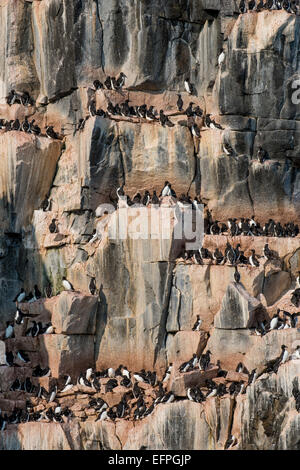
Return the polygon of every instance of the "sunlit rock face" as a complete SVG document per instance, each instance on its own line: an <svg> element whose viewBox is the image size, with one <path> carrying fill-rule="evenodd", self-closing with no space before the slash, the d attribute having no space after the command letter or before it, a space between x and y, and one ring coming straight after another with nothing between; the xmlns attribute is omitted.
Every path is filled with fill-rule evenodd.
<svg viewBox="0 0 300 470"><path fill-rule="evenodd" d="M277 374L264 373L266 363L278 357L284 344L291 354L300 342L298 327L271 331L261 337L255 331L263 321L267 324L278 309L298 313L291 300L300 266L299 236L290 238L214 235L206 234L202 245L212 253L218 248L223 254L228 241L249 256L255 248L260 266L239 265L240 283L234 281L235 266L206 259L201 265L183 258L186 239L178 237L178 206L174 197L163 198L163 208L144 207L140 212L118 203L116 189L122 185L130 198L147 190L160 196L166 180L170 182L178 197L183 193L200 197L216 220L226 223L228 218L253 217L262 225L271 218L284 224L289 221L299 222L299 108L294 81L298 79L299 17L283 10L241 14L232 0L112 0L12 0L0 3L0 120L31 119L42 129L39 136L18 131L0 132L0 410L10 415L16 407L24 408L31 398L36 412L51 406L45 398L39 401L33 394L11 390L12 382L30 378L35 387L43 386L47 393L57 380L59 391L65 384L64 376L70 373L75 389L58 395L55 403L71 409L74 417L59 423L43 421L8 425L0 434L0 449L92 449L221 450L228 446L228 438L235 437L234 449L299 449L299 417L292 389L300 372L300 360L292 359L279 367ZM105 393L107 379L100 378L101 391L78 384L78 376L89 368L99 370L124 365L133 373L142 369L156 371L158 380L162 380L170 363L174 365L164 389L175 395L174 402L158 404L147 418L133 419L136 400L120 382L113 391ZM120 105L127 99L132 107L146 104L167 113L171 126L134 116L90 116L89 106L94 99L97 108L106 111L109 103ZM110 408L117 405L125 393L132 412L124 419L96 421L97 413L88 403L92 397L105 399ZM17 307L13 299L23 286L28 294L36 283L41 291L41 300L19 304L24 314L33 315L14 327L14 337L6 338L6 321L12 321ZM206 396L206 379L226 385L227 394L197 403L189 400L188 388L199 385ZM210 350L211 354L209 369L180 372L179 365ZM122 72L127 76L122 90L94 89L93 80L104 81L108 75L116 77ZM12 89L29 93L33 100L30 106L8 105L5 98ZM184 111L192 101L204 113L194 119L200 130L200 139L194 136ZM228 393L232 382L248 383L248 374L255 368L259 377L241 394ZM33 321L53 324L54 334L29 336ZM158 385L141 384L147 408L157 397ZM35 366L52 369L49 377L34 377ZM277 258L267 262L262 253L266 242ZM223 129L206 127L204 118L208 113ZM52 124L60 138L47 139L45 127ZM269 157L261 164L256 157L261 145ZM64 276L72 283L74 291L64 292L62 281ZM193 95L188 94L183 83L188 77L193 85ZM28 364L16 356L21 349L31 357ZM13 352L15 365L9 366L6 362L8 352ZM128 230L123 234L120 223L128 216ZM183 101L183 112L177 110L178 93ZM224 144L231 145L234 155L226 155ZM97 288L93 294L89 287L93 277ZM229 374L218 378L219 366ZM78 131L79 119L85 119L85 126ZM198 332L194 326L200 316L202 322ZM240 361L247 371L235 371ZM52 234L49 227L54 218L56 229ZM223 49L225 54L222 64L217 62ZM49 283L52 289L51 298L47 298Z"/></svg>

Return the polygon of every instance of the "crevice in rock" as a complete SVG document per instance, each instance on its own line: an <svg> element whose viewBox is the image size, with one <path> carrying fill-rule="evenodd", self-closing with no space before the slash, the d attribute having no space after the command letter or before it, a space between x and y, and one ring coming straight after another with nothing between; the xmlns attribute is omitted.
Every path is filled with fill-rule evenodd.
<svg viewBox="0 0 300 470"><path fill-rule="evenodd" d="M230 405L230 410L228 426L227 431L227 441L230 437L232 432L233 423L234 419L234 415L237 403L236 404L236 399L235 397L231 400ZM224 449L225 451L225 447L224 445Z"/></svg>
<svg viewBox="0 0 300 470"><path fill-rule="evenodd" d="M166 275L166 279L164 291L165 291L165 304L162 309L162 313L160 323L160 325L157 337L157 341L154 352L153 368L154 368L158 357L160 352L163 348L165 344L167 335L166 327L169 309L170 307L170 303L172 287L173 267L173 263L168 263L168 271Z"/></svg>
<svg viewBox="0 0 300 470"><path fill-rule="evenodd" d="M125 164L124 160L123 153L125 154L124 149L122 149L122 147L121 143L122 139L120 137L120 131L118 123L116 123L117 133L117 143L119 150L120 159L122 176L123 184L126 185L125 170Z"/></svg>
<svg viewBox="0 0 300 470"><path fill-rule="evenodd" d="M193 154L195 162L195 169L193 178L188 188L187 193L188 194L189 194L192 184L195 183L195 195L200 194L201 190L201 182L200 163L200 158L199 160L198 155L200 144L200 140L198 143L198 153L197 151L194 139L192 136L193 142L193 147L194 149ZM199 182L197 185L197 180L199 177Z"/></svg>
<svg viewBox="0 0 300 470"><path fill-rule="evenodd" d="M103 24L100 16L99 9L99 5L98 0L94 0L96 4L96 12L99 23L101 30L101 64L102 72L105 73L105 69L104 65L105 65L104 51L104 47L103 43L104 35L103 30L104 32Z"/></svg>
<svg viewBox="0 0 300 470"><path fill-rule="evenodd" d="M115 432L114 433L116 438L120 444L120 450L123 450L123 445L121 440L117 433L117 428L116 424L114 424L115 430Z"/></svg>

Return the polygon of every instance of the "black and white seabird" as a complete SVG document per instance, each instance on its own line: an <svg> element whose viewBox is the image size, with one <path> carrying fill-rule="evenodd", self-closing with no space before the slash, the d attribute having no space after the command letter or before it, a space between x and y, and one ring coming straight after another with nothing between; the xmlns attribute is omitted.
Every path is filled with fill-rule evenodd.
<svg viewBox="0 0 300 470"><path fill-rule="evenodd" d="M290 319L290 323L292 328L295 328L297 325L298 318L296 317L300 316L300 312L294 313L292 313L292 314L284 310L281 312Z"/></svg>
<svg viewBox="0 0 300 470"><path fill-rule="evenodd" d="M279 317L280 310L278 309L276 314L274 314L270 322L270 325L269 330L273 330L276 329L278 325Z"/></svg>
<svg viewBox="0 0 300 470"><path fill-rule="evenodd" d="M256 257L255 252L255 250L253 249L251 249L251 253L252 253L249 257L249 262L252 267L257 267L259 266L259 262Z"/></svg>
<svg viewBox="0 0 300 470"><path fill-rule="evenodd" d="M171 191L170 184L167 180L165 183L165 185L161 193L161 195L162 197L171 196Z"/></svg>
<svg viewBox="0 0 300 470"><path fill-rule="evenodd" d="M289 354L287 346L283 345L281 346L282 352L280 358L280 363L283 364L288 360Z"/></svg>
<svg viewBox="0 0 300 470"><path fill-rule="evenodd" d="M235 153L233 149L229 143L225 142L224 141L223 148L223 149L226 155L233 156Z"/></svg>
<svg viewBox="0 0 300 470"><path fill-rule="evenodd" d="M265 150L260 146L258 149L257 153L257 157L258 161L262 164L266 160L267 154Z"/></svg>
<svg viewBox="0 0 300 470"><path fill-rule="evenodd" d="M200 328L202 324L202 321L199 315L197 315L197 319L192 329L194 331L200 331Z"/></svg>
<svg viewBox="0 0 300 470"><path fill-rule="evenodd" d="M193 94L193 86L190 81L189 78L186 78L184 82L185 90L186 88L187 93L191 94L189 95Z"/></svg>
<svg viewBox="0 0 300 470"><path fill-rule="evenodd" d="M67 280L65 276L63 276L62 280L62 284L65 290L70 291L74 291L74 289L71 283Z"/></svg>
<svg viewBox="0 0 300 470"><path fill-rule="evenodd" d="M19 303L23 302L26 296L26 294L24 288L21 288L20 292L18 293L13 301Z"/></svg>
<svg viewBox="0 0 300 470"><path fill-rule="evenodd" d="M218 58L218 65L221 66L225 59L225 54L224 50L222 50Z"/></svg>
<svg viewBox="0 0 300 470"><path fill-rule="evenodd" d="M205 371L208 367L210 363L210 358L211 352L209 350L204 354L202 354L199 360L199 369Z"/></svg>
<svg viewBox="0 0 300 470"><path fill-rule="evenodd" d="M17 353L17 357L23 362L26 363L30 362L30 360L28 356L25 351L21 350L20 349Z"/></svg>
<svg viewBox="0 0 300 470"><path fill-rule="evenodd" d="M50 139L58 139L58 135L54 130L53 126L47 126L46 129L46 136Z"/></svg>
<svg viewBox="0 0 300 470"><path fill-rule="evenodd" d="M102 83L98 80L95 80L93 83L93 84L95 91L100 90L98 89L103 89L104 87Z"/></svg>
<svg viewBox="0 0 300 470"><path fill-rule="evenodd" d="M264 255L264 257L266 260L270 260L274 258L272 251L270 250L268 244L265 244L263 251Z"/></svg>
<svg viewBox="0 0 300 470"><path fill-rule="evenodd" d="M192 135L198 138L202 137L201 136L200 131L200 129L196 123L194 123L191 128Z"/></svg>
<svg viewBox="0 0 300 470"><path fill-rule="evenodd" d="M55 400L57 393L57 385L53 385L50 387L49 394L49 398L48 402L53 402Z"/></svg>
<svg viewBox="0 0 300 470"><path fill-rule="evenodd" d="M142 204L147 207L149 205L151 198L150 194L148 190L146 190L142 200Z"/></svg>
<svg viewBox="0 0 300 470"><path fill-rule="evenodd" d="M8 321L6 323L5 335L5 339L13 338L14 336L14 327L12 322Z"/></svg>
<svg viewBox="0 0 300 470"><path fill-rule="evenodd" d="M117 191L117 195L119 200L124 197L125 197L124 186L124 184L121 185L121 186L117 188L116 193Z"/></svg>
<svg viewBox="0 0 300 470"><path fill-rule="evenodd" d="M122 89L123 85L124 87L125 81L125 80L127 77L122 71L119 76L116 80L116 85L117 89Z"/></svg>

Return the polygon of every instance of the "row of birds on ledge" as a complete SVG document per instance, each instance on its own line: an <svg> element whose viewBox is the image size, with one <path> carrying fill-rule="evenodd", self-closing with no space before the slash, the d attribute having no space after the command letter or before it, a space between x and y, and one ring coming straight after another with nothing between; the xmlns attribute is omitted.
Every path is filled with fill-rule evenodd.
<svg viewBox="0 0 300 470"><path fill-rule="evenodd" d="M114 104L109 100L106 111L102 109L96 109L96 99L91 99L88 105L89 115L80 119L74 133L83 130L86 122L89 118L97 116L105 118L117 117L136 118L142 119L149 122L158 122L164 127L174 127L175 125L165 113L162 109L158 112L153 105L148 106L145 104L137 106L131 106L129 98L120 104ZM195 103L191 101L187 108L183 109L184 104L182 99L181 94L177 94L177 111L182 114L187 116L187 125L194 136L200 138L200 127L194 122L194 118L198 117L203 118L203 124L205 128L218 129L223 129L223 127L213 119L209 113L205 114L199 105L194 107ZM93 83L95 93L99 89L117 90L114 85L115 79L108 76L103 85L99 80L95 80ZM185 78L184 83L185 89L189 95L195 94L195 89L189 78Z"/></svg>
<svg viewBox="0 0 300 470"><path fill-rule="evenodd" d="M14 131L19 131L39 136L39 135L43 135L41 130L39 126L35 124L35 119L29 121L26 116L23 122L18 119L8 121L4 119L0 119L0 130L4 130L5 132ZM51 139L60 139L59 135L55 131L53 126L46 126L45 131L45 136Z"/></svg>
<svg viewBox="0 0 300 470"><path fill-rule="evenodd" d="M297 0L269 0L265 1L261 0L249 0L247 3L245 0L241 0L239 4L239 12L243 14L249 11L253 11L260 12L264 10L274 11L275 10L284 10L288 12L288 13L292 13L298 15L300 14L299 1Z"/></svg>
<svg viewBox="0 0 300 470"><path fill-rule="evenodd" d="M32 303L42 298L42 294L37 285L34 285L33 291L32 289L27 295L23 286L19 292L18 292L13 300L17 305L27 302L28 303ZM15 320L17 324L21 324L25 316L29 317L33 317L37 315L24 314L18 306L16 313ZM62 286L65 291L76 292L71 282L63 275L62 280ZM95 281L95 277L91 277L89 285L89 290L91 295L95 295L97 290ZM51 298L53 296L52 287L49 282L45 289L45 293L47 298Z"/></svg>
<svg viewBox="0 0 300 470"><path fill-rule="evenodd" d="M244 251L240 249L241 245L239 242L234 249L228 240L223 255L222 251L218 247L213 251L203 247L197 250L185 250L183 257L185 261L192 259L195 264L204 264L204 260L215 261L215 265L223 265L227 263L232 266L235 266L236 271L234 276L237 283L239 282L240 276L237 270L237 265L248 265L253 267L257 267L261 266L254 248L250 250L251 254L247 257ZM280 260L279 254L269 248L269 244L265 244L263 250L262 257L267 261L276 260ZM300 287L300 273L298 273L296 280L297 286Z"/></svg>
<svg viewBox="0 0 300 470"><path fill-rule="evenodd" d="M299 233L299 226L293 222L286 223L282 226L280 222L276 222L271 218L262 226L256 221L254 215L250 218L242 218L239 220L236 218L229 218L226 224L213 219L208 209L206 207L206 213L204 217L204 228L205 234L212 235L217 235L228 234L231 236L256 236L279 237L296 237ZM174 198L181 209L186 209L190 208L194 210L200 210L200 205L207 206L200 198L196 197L193 200L189 195L181 194L178 198L170 182L166 181L158 197L155 189L151 195L147 189L143 196L138 192L132 199L124 192L124 184L119 187L116 191L118 200L126 203L129 207L133 205L143 205L147 207L151 204L157 206L161 203L161 198L170 196ZM53 219L54 224L56 219Z"/></svg>
<svg viewBox="0 0 300 470"><path fill-rule="evenodd" d="M111 392L120 385L128 389L117 405L110 407L103 397L91 397L86 408L93 409L97 421L113 420L124 418L138 420L150 415L158 404L171 403L179 399L172 391L166 392L166 385L170 378L173 366L172 362L167 368L162 381L158 381L156 372L142 370L138 372L130 372L126 366L120 365L116 370L109 368L98 372L90 368L80 373L75 386L70 375L66 375L62 379L54 380L47 393L42 385L35 386L28 376L23 383L19 378L15 379L10 388L11 391L23 391L41 400L40 404L44 404L44 410L35 411L30 399L26 401L26 411L16 407L10 416L0 414L0 430L4 432L7 424L15 424L33 421L51 421L61 423L65 421L64 417L69 419L74 416L71 409L67 406L62 407L58 401L62 394L77 394L80 390L80 386L84 387L82 394L89 388L92 393L106 394ZM234 396L246 393L246 388L252 384L261 375L265 373L277 373L280 366L289 360L288 348L282 344L280 355L267 363L259 375L256 368L250 373L240 361L236 368L237 373L248 375L248 380L238 380L232 381L228 388L221 378L227 378L228 371L221 368L220 361L217 361L218 371L216 375L218 382L207 378L204 386L187 387L187 397L190 401L201 403L212 397L222 397L227 394ZM210 357L212 352L208 351L198 357L195 353L190 360L180 365L179 371L183 373L192 371L196 369L204 372L210 368L211 362ZM296 377L293 381L293 388L292 392L296 405L296 410L300 413L300 395L298 382ZM150 385L154 389L155 397L145 396L145 391L141 383ZM293 359L300 359L300 345L290 358ZM104 385L100 383L101 378L109 378ZM42 369L38 365L34 370L33 376L37 378L36 369ZM53 405L48 407L46 402ZM51 373L47 367L48 371L47 376Z"/></svg>
<svg viewBox="0 0 300 470"><path fill-rule="evenodd" d="M148 108L146 104L138 106L130 106L128 99L120 104L113 105L111 101L108 101L107 110L96 109L96 102L93 98L89 103L88 107L89 113L85 118L81 118L75 126L74 135L79 131L84 129L86 121L91 117L100 116L98 117L109 118L118 116L127 117L135 117L149 121L154 121L159 122L164 127L174 127L174 125L162 109L158 114L152 105ZM196 116L202 118L204 128L213 129L224 129L221 125L211 118L211 114L207 113L205 115L199 105L194 107L195 102L190 102L188 106L184 111L183 107L184 103L180 94L178 94L177 105L177 111L187 116L187 126L194 137L201 138L200 128L195 121ZM20 123L19 119L7 121L4 119L0 119L0 129L6 131L21 131L37 135L41 135L41 130L39 126L35 124L35 119L29 122L26 116L24 121ZM121 72L119 78L107 77L103 84L98 80L93 81L94 91L105 88L109 90L121 90L125 82L126 75ZM26 95L26 103L30 101L27 91L23 93L12 91L7 98L8 105L18 102L25 105L23 95ZM257 160L262 163L269 158L268 153L259 145L257 152ZM48 138L55 139L61 139L52 126L46 126L45 134ZM222 145L225 154L231 156L236 156L236 153L228 141L224 141ZM195 93L195 89L189 78L185 78L184 83L186 91L191 95ZM220 65L224 61L225 55L224 50L220 55L218 61Z"/></svg>

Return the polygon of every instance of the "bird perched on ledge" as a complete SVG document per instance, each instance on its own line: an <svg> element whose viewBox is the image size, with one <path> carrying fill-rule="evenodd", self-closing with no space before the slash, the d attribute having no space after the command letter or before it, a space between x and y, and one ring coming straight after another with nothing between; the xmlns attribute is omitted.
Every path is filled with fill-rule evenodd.
<svg viewBox="0 0 300 470"><path fill-rule="evenodd" d="M74 291L74 289L71 283L67 280L65 276L63 276L62 280L62 284L65 290L70 291Z"/></svg>

